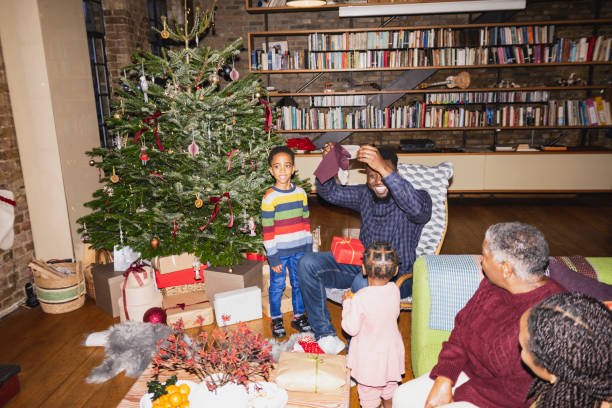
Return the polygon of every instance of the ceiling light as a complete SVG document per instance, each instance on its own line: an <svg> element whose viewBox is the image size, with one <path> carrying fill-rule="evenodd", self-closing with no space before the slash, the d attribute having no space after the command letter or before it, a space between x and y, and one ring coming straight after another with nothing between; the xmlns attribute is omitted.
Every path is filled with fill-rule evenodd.
<svg viewBox="0 0 612 408"><path fill-rule="evenodd" d="M339 8L339 17L345 17L374 16L384 16L422 14L461 13L465 13L485 11L526 9L526 0L477 0L475 1L466 1L434 2L416 3L406 4L350 6Z"/></svg>
<svg viewBox="0 0 612 408"><path fill-rule="evenodd" d="M315 7L319 6L326 5L326 0L288 0L286 4L287 6L296 7Z"/></svg>

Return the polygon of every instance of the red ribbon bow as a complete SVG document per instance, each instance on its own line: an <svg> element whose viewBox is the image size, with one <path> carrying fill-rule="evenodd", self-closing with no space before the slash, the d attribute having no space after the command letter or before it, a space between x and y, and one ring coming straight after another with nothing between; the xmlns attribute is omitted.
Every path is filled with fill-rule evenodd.
<svg viewBox="0 0 612 408"><path fill-rule="evenodd" d="M160 140L158 132L158 119L162 114L162 112L158 110L153 115L143 119L142 122L146 124L146 125L150 125L152 120L154 123L155 129L154 131L156 138L157 145L160 151L164 151L165 150ZM137 143L139 139L140 135L144 133L145 129L139 129L134 138L134 142Z"/></svg>
<svg viewBox="0 0 612 408"><path fill-rule="evenodd" d="M209 203L215 203L215 207L211 215L210 219L206 225L199 229L204 230L213 220L217 216L219 209L219 205L223 197L227 197L230 211L231 217L230 221L227 227L233 227L234 216L232 208L231 203L229 192L227 192L218 197L214 196L209 198Z"/></svg>
<svg viewBox="0 0 612 408"><path fill-rule="evenodd" d="M270 108L268 103L266 102L261 98L260 97L259 102L262 103L265 107L265 117L264 128L266 132L272 127L272 113L271 108Z"/></svg>
<svg viewBox="0 0 612 408"><path fill-rule="evenodd" d="M129 317L127 305L126 294L125 290L128 278L131 273L137 281L139 286L143 286L144 283L142 279L139 275L141 272L146 279L147 277L147 271L143 268L142 264L134 262L130 266L130 267L123 272L123 276L125 277L122 290L123 298L123 303L126 320L130 320Z"/></svg>
<svg viewBox="0 0 612 408"><path fill-rule="evenodd" d="M183 303L179 303L174 306L166 308L165 310L179 309L179 308L184 311L187 306L197 305L200 304L209 303L209 300L206 300L198 302L189 304Z"/></svg>
<svg viewBox="0 0 612 408"><path fill-rule="evenodd" d="M240 149L236 148L229 152L227 153L228 159L228 166L227 170L230 171L231 167L231 158L233 154L234 153Z"/></svg>

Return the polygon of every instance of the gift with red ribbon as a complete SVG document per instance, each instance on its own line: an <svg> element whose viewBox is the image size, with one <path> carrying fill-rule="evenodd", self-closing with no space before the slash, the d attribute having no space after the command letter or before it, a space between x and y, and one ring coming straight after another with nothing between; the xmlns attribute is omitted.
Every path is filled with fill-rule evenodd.
<svg viewBox="0 0 612 408"><path fill-rule="evenodd" d="M153 279L153 275L147 270L149 267L135 261L123 272L124 280L122 287L122 295L118 301L120 310L120 317L121 321L131 320L134 321L142 321L145 312L152 307L161 307L162 301L161 293L156 290Z"/></svg>
<svg viewBox="0 0 612 408"><path fill-rule="evenodd" d="M213 220L217 215L219 211L219 205L221 201L225 196L227 199L230 211L230 220L227 226L229 228L233 226L234 218L229 192L225 192L220 196L214 196L209 198L209 203L213 204L214 202L215 206L214 209L207 224L199 229L203 230L208 227L208 226Z"/></svg>
<svg viewBox="0 0 612 408"><path fill-rule="evenodd" d="M167 315L167 323L170 325L176 323L179 319L183 320L184 327L188 328L212 324L214 321L214 316L210 301L207 296L205 291L196 291L187 293L165 296L162 303Z"/></svg>
<svg viewBox="0 0 612 408"><path fill-rule="evenodd" d="M155 278L158 289L178 286L204 283L204 271L208 266L204 264L200 266L199 273L197 276L193 267L188 268L167 273L162 273L156 269L155 273ZM197 279L199 275L200 279Z"/></svg>
<svg viewBox="0 0 612 408"><path fill-rule="evenodd" d="M341 237L333 237L331 248L333 254L336 262L340 263L356 265L361 265L363 253L365 249L362 244L358 239L345 238Z"/></svg>

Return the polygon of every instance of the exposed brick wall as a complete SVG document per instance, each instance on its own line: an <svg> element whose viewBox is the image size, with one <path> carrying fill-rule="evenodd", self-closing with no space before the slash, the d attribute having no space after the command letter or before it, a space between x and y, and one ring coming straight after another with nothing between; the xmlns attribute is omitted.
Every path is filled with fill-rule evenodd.
<svg viewBox="0 0 612 408"><path fill-rule="evenodd" d="M149 37L150 29L149 25L146 0L103 0L103 4L105 31L106 50L108 65L110 83L115 87L118 82L118 76L122 74L121 68L131 63L131 55L138 49L151 50Z"/></svg>
<svg viewBox="0 0 612 408"><path fill-rule="evenodd" d="M16 202L14 228L15 239L12 248L8 250L0 250L0 317L8 311L7 309L25 298L24 286L29 280L28 264L34 256L33 241L31 230L23 176L21 168L17 143L1 47L0 48L0 188L14 192Z"/></svg>

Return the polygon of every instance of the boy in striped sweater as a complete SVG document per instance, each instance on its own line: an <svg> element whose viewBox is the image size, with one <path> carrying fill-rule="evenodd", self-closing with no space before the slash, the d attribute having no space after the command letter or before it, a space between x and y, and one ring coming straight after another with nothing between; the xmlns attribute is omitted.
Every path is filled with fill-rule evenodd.
<svg viewBox="0 0 612 408"><path fill-rule="evenodd" d="M271 150L268 159L270 167L269 171L275 179L275 184L267 191L262 200L262 216L263 238L271 271L270 280L269 295L272 333L276 337L284 337L286 334L283 323L283 318L280 308L282 294L285 288L285 275L288 270L292 289L293 319L291 323L292 327L301 332L311 330L308 320L304 312L304 306L297 276L297 265L300 258L307 252L312 252L312 237L310 231L309 212L307 196L303 189L291 183L291 178L294 173L294 152L286 146L278 146Z"/></svg>

